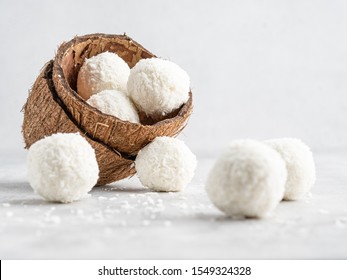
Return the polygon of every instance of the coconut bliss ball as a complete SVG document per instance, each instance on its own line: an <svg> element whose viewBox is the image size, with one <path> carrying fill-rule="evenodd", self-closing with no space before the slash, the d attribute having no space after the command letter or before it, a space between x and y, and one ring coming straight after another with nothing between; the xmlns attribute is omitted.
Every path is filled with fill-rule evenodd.
<svg viewBox="0 0 347 280"><path fill-rule="evenodd" d="M154 191L173 192L180 191L192 180L197 164L196 157L184 143L183 141L173 138L164 136L155 138L152 142L142 149L138 154L135 161L135 167L139 178L142 184Z"/></svg>
<svg viewBox="0 0 347 280"><path fill-rule="evenodd" d="M214 205L222 211L228 216L236 218L246 217L255 218L260 218L265 216L278 205L282 199L284 192L284 187L287 175L286 167L284 162L279 154L271 148L260 142L253 140L237 140L231 142L223 154L217 161L209 174L206 185L207 194Z"/></svg>
<svg viewBox="0 0 347 280"><path fill-rule="evenodd" d="M130 71L130 73L127 85L128 94L137 107L138 108L149 116L153 117L164 116L178 108L189 100L190 82L188 74L176 64L172 62L158 58L141 59Z"/></svg>
<svg viewBox="0 0 347 280"><path fill-rule="evenodd" d="M113 89L121 91L126 92L127 87L127 83L130 71L130 69L126 62L120 57L117 54L109 52L103 52L86 60L80 69L78 74L77 83L77 90L78 94L86 100L92 95L104 90L108 90Z"/></svg>
<svg viewBox="0 0 347 280"><path fill-rule="evenodd" d="M301 198L310 190L314 183L316 178L315 165L312 152L308 146L299 139L291 138L282 138L278 139L274 139L264 142L276 150L282 157L286 164L288 175L285 187L284 200L296 200Z"/></svg>
<svg viewBox="0 0 347 280"><path fill-rule="evenodd" d="M81 135L72 133L58 133L37 141L29 148L27 160L28 178L33 189L47 201L60 202L66 203L79 200L87 195L87 194L97 182L99 171L94 150L86 140Z"/></svg>
<svg viewBox="0 0 347 280"><path fill-rule="evenodd" d="M103 113L111 115L116 117L124 121L127 121L135 123L139 123L139 117L136 109L134 105L128 97L127 95L122 92L115 90L105 90L91 96L87 101L87 103L101 111Z"/></svg>

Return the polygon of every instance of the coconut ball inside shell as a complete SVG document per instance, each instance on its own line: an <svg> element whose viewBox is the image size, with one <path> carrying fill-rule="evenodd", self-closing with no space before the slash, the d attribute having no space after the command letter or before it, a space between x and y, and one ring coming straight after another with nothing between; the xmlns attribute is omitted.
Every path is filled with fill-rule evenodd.
<svg viewBox="0 0 347 280"><path fill-rule="evenodd" d="M214 205L228 216L236 218L245 217L256 218L260 218L265 216L278 205L282 199L284 192L284 186L286 181L287 173L286 166L280 155L274 150L263 143L253 140L236 140L231 142L222 155L217 161L208 176L206 187L207 194Z"/></svg>
<svg viewBox="0 0 347 280"><path fill-rule="evenodd" d="M155 191L172 192L180 191L192 180L197 164L196 157L185 144L183 141L170 137L156 137L152 142L139 151L135 161L135 166L139 179L143 185Z"/></svg>
<svg viewBox="0 0 347 280"><path fill-rule="evenodd" d="M87 101L87 103L101 111L103 113L111 115L116 117L124 121L127 121L135 123L139 123L139 117L136 109L134 105L128 97L127 95L122 92L115 90L105 90L91 96Z"/></svg>
<svg viewBox="0 0 347 280"><path fill-rule="evenodd" d="M127 87L127 83L130 71L128 64L120 57L117 54L109 52L104 52L85 60L82 66L79 71L77 79L77 90L78 94L86 100L92 95L104 90L109 90L113 89L121 91L126 92Z"/></svg>
<svg viewBox="0 0 347 280"><path fill-rule="evenodd" d="M282 157L286 164L288 175L287 180L285 186L284 200L297 200L301 198L311 189L314 184L316 177L315 164L312 152L308 146L300 140L295 138L281 138L277 139L272 139L264 142L278 152Z"/></svg>
<svg viewBox="0 0 347 280"><path fill-rule="evenodd" d="M93 187L97 183L99 171L94 150L86 140L82 136L77 133L57 133L40 140L36 142L29 148L27 160L28 178L32 188L47 201L60 202L66 203L82 199Z"/></svg>
<svg viewBox="0 0 347 280"><path fill-rule="evenodd" d="M149 116L156 118L167 115L177 109L187 101L189 97L190 85L190 80L188 74L180 67L176 64L170 61L158 58L141 59L130 71L130 73L127 85L128 94L138 108Z"/></svg>

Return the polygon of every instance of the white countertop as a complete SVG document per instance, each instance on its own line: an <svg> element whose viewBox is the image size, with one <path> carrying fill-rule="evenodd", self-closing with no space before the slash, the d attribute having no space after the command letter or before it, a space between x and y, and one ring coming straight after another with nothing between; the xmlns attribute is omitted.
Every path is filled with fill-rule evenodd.
<svg viewBox="0 0 347 280"><path fill-rule="evenodd" d="M214 160L207 158L200 158L197 173L192 183L182 193L157 193L146 191L135 177L104 187L95 188L91 193L91 197L73 204L61 204L45 202L33 192L25 176L25 160L21 157L0 155L0 259L347 259L347 160L346 153L336 151L316 153L317 174L318 178L311 195L300 201L292 202L282 202L269 218L258 220L231 220L224 217L209 201L204 189L204 182Z"/></svg>

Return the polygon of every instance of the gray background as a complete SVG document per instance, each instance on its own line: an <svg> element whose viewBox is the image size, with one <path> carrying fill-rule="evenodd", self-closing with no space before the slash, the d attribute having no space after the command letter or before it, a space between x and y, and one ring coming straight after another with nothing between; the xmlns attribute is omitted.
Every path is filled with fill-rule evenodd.
<svg viewBox="0 0 347 280"><path fill-rule="evenodd" d="M158 1L91 1L87 0L73 1L69 0L53 1L20 1L0 0L0 66L0 101L0 140L0 153L24 153L20 128L23 116L20 112L30 88L44 63L53 57L59 44L76 36L96 32L120 34L125 32L154 53L177 63L189 73L194 97L195 110L189 125L181 137L198 155L209 155L218 153L230 139L248 137L263 139L274 137L292 136L301 138L315 150L340 149L347 147L347 99L346 95L347 55L347 1L232 1L228 0L222 1Z"/></svg>

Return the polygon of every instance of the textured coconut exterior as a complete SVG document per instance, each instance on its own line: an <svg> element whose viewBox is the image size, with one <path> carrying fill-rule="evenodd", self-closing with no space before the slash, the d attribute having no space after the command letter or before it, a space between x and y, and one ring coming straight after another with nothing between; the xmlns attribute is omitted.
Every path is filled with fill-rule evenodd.
<svg viewBox="0 0 347 280"><path fill-rule="evenodd" d="M131 123L103 113L86 103L76 92L76 85L78 72L85 58L89 58L99 53L107 51L116 53L126 61L130 67L134 66L138 60L155 56L140 45L125 35L92 34L78 37L60 46L54 60L46 64L32 88L26 103L23 108L24 112L23 131L24 140L27 148L40 139L58 132L67 133L80 132L95 149L100 171L98 185L102 185L117 181L135 174L134 160L139 150L158 136L176 136L185 126L192 111L192 94L187 102L180 108L168 116L164 120L156 121L139 112L140 119L142 124Z"/></svg>
<svg viewBox="0 0 347 280"><path fill-rule="evenodd" d="M24 107L24 118L22 130L27 150L35 142L45 137L59 132L66 133L74 133L78 132L83 136L95 150L97 160L99 167L99 177L97 185L104 185L127 177L135 174L134 164L132 160L124 158L117 152L101 143L95 141L86 136L84 132L77 127L71 120L68 115L64 110L64 106L58 98L52 86L53 82L51 78L52 72L53 60L45 66L34 84L30 94Z"/></svg>

